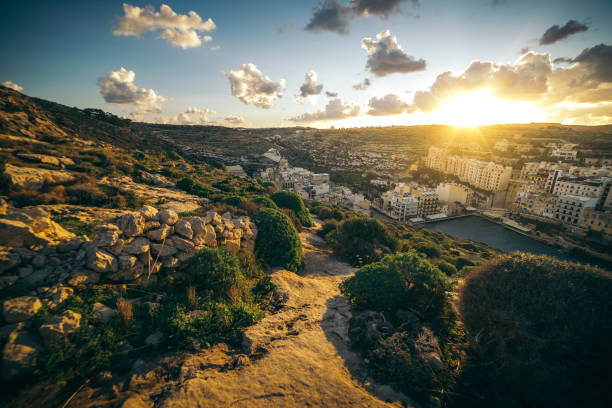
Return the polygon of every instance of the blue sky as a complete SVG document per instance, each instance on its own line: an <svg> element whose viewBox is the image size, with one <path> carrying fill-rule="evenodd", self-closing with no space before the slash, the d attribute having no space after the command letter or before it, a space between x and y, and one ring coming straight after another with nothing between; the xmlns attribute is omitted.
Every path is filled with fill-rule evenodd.
<svg viewBox="0 0 612 408"><path fill-rule="evenodd" d="M145 115L144 120L173 117L191 107L214 110L208 119L222 122L226 116L240 116L251 126L291 126L303 123L286 120L308 112L322 111L332 98L324 96L325 91L337 92L344 103L363 106L360 114L305 124L324 126L331 124L347 125L427 123L446 119L410 109L399 115L367 117L368 101L392 93L411 106L415 91L427 90L441 73L449 70L459 75L475 60L512 66L521 55L520 50L525 47L537 53L548 53L551 59L562 57L574 58L583 50L599 44L612 45L612 1L528 1L508 0L494 6L491 0L437 1L421 0L419 7L413 7L410 1L400 3L399 10L386 17L356 17L350 21L348 34L325 31L315 33L303 29L311 19L318 2L302 0L228 1L170 1L164 2L177 14L186 14L192 10L205 20L211 17L217 28L199 35L209 35L214 38L198 47L184 49L159 38L160 31L143 33L140 37L113 35L123 15L122 1L23 1L6 4L0 17L0 47L4 56L0 69L0 82L11 81L21 86L26 94L82 108L93 107L128 116L135 106L130 104L108 103L98 91L97 79L122 67L135 73L134 86L153 90L166 99L160 103L162 111ZM376 76L365 69L368 53L361 45L363 37L373 37L387 29L407 55L428 62L425 70ZM228 73L247 63L253 64L272 81L285 80L282 98L274 99L269 110L244 103L231 94ZM539 45L538 40L549 27L564 24L570 20L586 23L588 30L571 35L550 45ZM316 71L319 83L324 85L322 94L297 103L295 99L306 72ZM608 122L612 114L608 99L597 101L598 116L588 116L595 122ZM566 99L562 104L538 105L538 109L552 108L575 110ZM149 4L158 11L162 3L127 0L128 5L143 7ZM351 87L366 78L371 79L372 85L364 91L355 91ZM604 81L599 89L608 89L609 83ZM590 103L576 108L594 108ZM586 121L574 118L575 124Z"/></svg>

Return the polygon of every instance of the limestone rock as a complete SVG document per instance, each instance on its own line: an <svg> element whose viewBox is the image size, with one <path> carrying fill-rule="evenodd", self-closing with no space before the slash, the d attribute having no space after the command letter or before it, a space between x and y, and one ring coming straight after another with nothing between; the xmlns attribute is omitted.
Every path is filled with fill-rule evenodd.
<svg viewBox="0 0 612 408"><path fill-rule="evenodd" d="M6 381L20 374L26 367L30 365L40 348L38 344L32 337L16 329L9 334L8 340L4 347L2 355L2 379Z"/></svg>
<svg viewBox="0 0 612 408"><path fill-rule="evenodd" d="M124 252L127 252L128 254L132 254L136 255L148 252L150 247L150 243L148 239L144 237L138 237L127 243L124 248Z"/></svg>
<svg viewBox="0 0 612 408"><path fill-rule="evenodd" d="M174 230L176 234L180 235L185 238L190 239L193 237L193 231L189 222L185 220L178 220L174 226Z"/></svg>
<svg viewBox="0 0 612 408"><path fill-rule="evenodd" d="M124 271L128 270L132 268L136 265L137 259L135 256L131 255L122 255L118 257L119 261L119 270Z"/></svg>
<svg viewBox="0 0 612 408"><path fill-rule="evenodd" d="M95 247L90 252L87 262L87 266L91 269L95 271L100 273L111 272L115 272L118 270L118 266L116 258L112 255Z"/></svg>
<svg viewBox="0 0 612 408"><path fill-rule="evenodd" d="M25 321L33 317L38 311L42 307L42 303L39 298L32 296L22 296L16 298L5 300L3 303L3 316L8 323L15 323Z"/></svg>
<svg viewBox="0 0 612 408"><path fill-rule="evenodd" d="M39 328L39 332L45 343L49 343L60 339L77 330L80 326L81 314L68 310L67 310L59 315L53 317Z"/></svg>
<svg viewBox="0 0 612 408"><path fill-rule="evenodd" d="M2 274L7 271L8 271L17 266L21 263L21 257L16 253L11 251L7 248L3 247L0 247L0 274Z"/></svg>
<svg viewBox="0 0 612 408"><path fill-rule="evenodd" d="M202 234L205 232L205 228L207 223L204 218L200 217L192 217L188 220L191 226L192 230L195 236L196 235Z"/></svg>
<svg viewBox="0 0 612 408"><path fill-rule="evenodd" d="M30 207L13 213L2 215L0 219L0 245L15 247L38 247L46 246L68 240L74 237L74 234L67 231L58 224L51 220L49 213L38 207Z"/></svg>
<svg viewBox="0 0 612 408"><path fill-rule="evenodd" d="M145 344L148 345L155 346L159 346L162 342L164 337L162 332L158 330L157 331L150 335L145 339Z"/></svg>
<svg viewBox="0 0 612 408"><path fill-rule="evenodd" d="M146 221L145 224L144 231L147 231L158 228L162 225L158 222L160 221Z"/></svg>
<svg viewBox="0 0 612 408"><path fill-rule="evenodd" d="M22 159L30 161L44 164L48 164L58 166L60 165L60 160L56 157L47 155L39 154L23 153L19 153L15 155Z"/></svg>
<svg viewBox="0 0 612 408"><path fill-rule="evenodd" d="M147 221L151 220L155 220L157 219L158 211L156 208L148 205L145 205L141 208L140 213Z"/></svg>
<svg viewBox="0 0 612 408"><path fill-rule="evenodd" d="M214 211L210 211L205 214L205 215L204 219L206 223L210 223L214 225L217 225L222 223L222 219L220 215Z"/></svg>
<svg viewBox="0 0 612 408"><path fill-rule="evenodd" d="M76 287L85 285L98 283L100 280L100 274L90 271L80 271L73 274L67 283L71 286Z"/></svg>
<svg viewBox="0 0 612 408"><path fill-rule="evenodd" d="M174 257L170 256L171 257L166 257L160 259L164 268L172 269L178 267L180 263L178 259Z"/></svg>
<svg viewBox="0 0 612 408"><path fill-rule="evenodd" d="M157 241L161 241L165 238L171 233L172 229L173 228L167 225L162 225L160 228L148 231L147 233L147 237L153 240Z"/></svg>
<svg viewBox="0 0 612 408"><path fill-rule="evenodd" d="M119 227L123 232L126 237L130 237L142 234L144 230L145 219L142 215L138 214L126 214L119 218Z"/></svg>
<svg viewBox="0 0 612 408"><path fill-rule="evenodd" d="M94 303L92 311L100 316L100 320L101 322L106 323L111 319L113 314L113 310L105 305L99 302L95 302L97 303Z"/></svg>
<svg viewBox="0 0 612 408"><path fill-rule="evenodd" d="M120 255L123 251L126 244L125 240L121 238L119 238L116 243L109 248L108 247L109 252L116 256Z"/></svg>
<svg viewBox="0 0 612 408"><path fill-rule="evenodd" d="M195 246L193 242L190 241L177 236L173 236L172 238L172 242L173 242L175 248L181 251L187 252L193 250Z"/></svg>
<svg viewBox="0 0 612 408"><path fill-rule="evenodd" d="M178 215L175 211L171 210L166 210L159 212L159 221L163 224L170 225L174 225L179 219Z"/></svg>
<svg viewBox="0 0 612 408"><path fill-rule="evenodd" d="M10 164L5 164L5 171L2 177L9 185L23 186L27 186L36 188L41 186L46 182L61 184L70 182L75 180L75 176L71 173L64 170L52 170L36 168L14 166Z"/></svg>
<svg viewBox="0 0 612 408"><path fill-rule="evenodd" d="M119 238L119 235L117 231L104 231L99 234L96 238L95 242L98 246L105 247L110 247L116 244Z"/></svg>
<svg viewBox="0 0 612 408"><path fill-rule="evenodd" d="M168 240L164 245L160 244L154 244L156 243L151 244L151 251L154 255L158 255L158 253L160 257L164 257L173 255L177 253L177 250Z"/></svg>
<svg viewBox="0 0 612 408"><path fill-rule="evenodd" d="M240 241L239 239L237 240L226 240L226 246L228 250L229 251L235 254L236 253L240 250Z"/></svg>
<svg viewBox="0 0 612 408"><path fill-rule="evenodd" d="M60 243L57 248L58 252L62 253L66 253L74 250L78 250L80 248L83 243L88 241L88 238L82 235L81 236L77 236L73 238L68 241Z"/></svg>
<svg viewBox="0 0 612 408"><path fill-rule="evenodd" d="M65 305L65 304L68 299L74 292L72 288L61 285L56 285L47 291L47 296L49 296L48 305L51 310L55 310Z"/></svg>

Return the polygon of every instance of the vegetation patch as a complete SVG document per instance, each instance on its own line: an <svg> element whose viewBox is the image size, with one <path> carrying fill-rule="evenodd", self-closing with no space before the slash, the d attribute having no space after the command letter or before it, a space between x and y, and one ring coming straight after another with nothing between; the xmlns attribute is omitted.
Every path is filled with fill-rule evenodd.
<svg viewBox="0 0 612 408"><path fill-rule="evenodd" d="M296 272L301 270L303 266L301 241L297 231L294 226L286 215L280 211L269 208L263 208L254 215L253 219L258 229L258 234L255 243L255 249L257 254L268 264L272 266L282 266L289 270Z"/></svg>

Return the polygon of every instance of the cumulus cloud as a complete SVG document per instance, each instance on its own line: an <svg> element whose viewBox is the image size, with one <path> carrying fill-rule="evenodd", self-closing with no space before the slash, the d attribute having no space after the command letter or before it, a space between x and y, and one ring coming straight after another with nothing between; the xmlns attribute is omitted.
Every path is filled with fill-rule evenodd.
<svg viewBox="0 0 612 408"><path fill-rule="evenodd" d="M366 90L371 84L371 82L369 78L366 78L361 82L352 86L353 90L357 90L355 91L362 90Z"/></svg>
<svg viewBox="0 0 612 408"><path fill-rule="evenodd" d="M186 110L173 117L159 117L154 120L158 123L166 124L189 125L210 125L216 123L209 119L209 115L214 115L217 113L213 110L207 109L200 109L196 107L188 107Z"/></svg>
<svg viewBox="0 0 612 408"><path fill-rule="evenodd" d="M345 4L340 3L338 0L322 0L313 10L313 15L305 29L313 32L328 31L335 32L339 34L347 34L350 21L359 17L380 16L385 18L394 13L401 12L399 6L403 3L408 2L408 0L352 0ZM413 7L419 6L419 0L409 0Z"/></svg>
<svg viewBox="0 0 612 408"><path fill-rule="evenodd" d="M507 99L528 100L535 100L547 91L547 80L552 71L549 55L530 52L520 57L513 65L498 65L491 62L473 61L467 69L458 76L449 71L438 75L428 91L420 91L415 93L414 104L420 109L425 112L435 109L441 102L457 93L477 91L483 89L489 89L494 96Z"/></svg>
<svg viewBox="0 0 612 408"><path fill-rule="evenodd" d="M422 59L417 60L413 57L406 54L398 43L396 37L392 35L388 29L376 35L376 40L368 37L362 39L362 46L369 54L367 59L366 68L370 70L373 74L380 77L396 73L408 73L426 69L426 61Z"/></svg>
<svg viewBox="0 0 612 408"><path fill-rule="evenodd" d="M338 96L338 93L336 92L331 92L327 91L325 92L327 97L334 98Z"/></svg>
<svg viewBox="0 0 612 408"><path fill-rule="evenodd" d="M585 24L574 20L569 20L564 26L554 25L547 29L542 36L539 41L539 45L549 45L566 38L574 34L581 32L587 31L589 27Z"/></svg>
<svg viewBox="0 0 612 408"><path fill-rule="evenodd" d="M230 115L223 119L229 124L234 125L242 125L246 124L246 121L241 117L234 115Z"/></svg>
<svg viewBox="0 0 612 408"><path fill-rule="evenodd" d="M103 97L105 102L123 105L134 105L138 108L132 114L139 117L147 113L156 113L161 112L161 107L160 103L165 101L165 98L151 89L140 88L134 84L135 76L135 72L121 67L120 70L108 72L106 76L97 79L98 91Z"/></svg>
<svg viewBox="0 0 612 408"><path fill-rule="evenodd" d="M266 109L271 107L273 99L282 98L282 92L285 86L285 80L281 79L276 82L272 81L269 77L263 75L261 71L253 64L242 64L239 69L230 71L228 76L232 95L240 99L243 103Z"/></svg>
<svg viewBox="0 0 612 408"><path fill-rule="evenodd" d="M9 80L6 81L1 84L6 87L14 90L20 92L23 90L23 87Z"/></svg>
<svg viewBox="0 0 612 408"><path fill-rule="evenodd" d="M296 117L288 119L291 121L298 122L312 122L334 120L338 120L356 116L359 116L361 110L359 105L345 102L340 98L337 98L329 101L326 105L324 110L320 110L312 113L305 113Z"/></svg>
<svg viewBox="0 0 612 408"><path fill-rule="evenodd" d="M603 43L590 48L585 49L572 61L584 65L588 65L591 71L589 78L597 81L608 82L612 82L612 46Z"/></svg>
<svg viewBox="0 0 612 408"><path fill-rule="evenodd" d="M300 97L305 98L311 96L320 95L323 88L323 84L316 84L317 78L317 73L314 71L310 71L304 75L305 79L304 83L300 86Z"/></svg>
<svg viewBox="0 0 612 408"><path fill-rule="evenodd" d="M379 116L396 115L407 111L411 111L411 106L400 98L398 95L392 94L388 94L380 98L374 97L370 99L368 105L370 109L367 113L368 115Z"/></svg>
<svg viewBox="0 0 612 408"><path fill-rule="evenodd" d="M205 21L195 12L191 11L186 15L177 14L168 5L162 4L158 13L152 6L142 8L124 3L123 6L124 15L120 18L118 26L113 32L117 36L139 36L146 32L152 32L161 31L159 37L169 42L173 45L186 49L201 46L203 42L210 42L213 38L209 36L200 36L200 32L210 32L216 28L214 21L210 18Z"/></svg>

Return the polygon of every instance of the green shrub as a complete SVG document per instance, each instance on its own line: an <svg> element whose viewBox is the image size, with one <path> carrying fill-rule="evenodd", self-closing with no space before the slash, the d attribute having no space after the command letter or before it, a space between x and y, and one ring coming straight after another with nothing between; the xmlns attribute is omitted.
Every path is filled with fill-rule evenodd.
<svg viewBox="0 0 612 408"><path fill-rule="evenodd" d="M343 211L338 208L335 208L322 205L318 205L313 207L311 211L316 214L319 218L323 220L330 219L334 219L340 221L344 219L344 215Z"/></svg>
<svg viewBox="0 0 612 408"><path fill-rule="evenodd" d="M312 227L314 224L307 209L304 204L300 196L295 193L287 191L280 191L271 195L271 199L275 202L278 207L287 209L292 211L303 227Z"/></svg>
<svg viewBox="0 0 612 408"><path fill-rule="evenodd" d="M398 241L390 234L380 222L374 219L366 218L352 218L338 223L337 233L333 235L333 239L330 243L336 253L354 265L361 265L376 261L382 258L385 254L393 252L398 248Z"/></svg>
<svg viewBox="0 0 612 408"><path fill-rule="evenodd" d="M425 254L430 258L435 258L440 257L441 253L440 249L438 245L433 243L427 242L428 243L424 243L415 245L415 249L420 252Z"/></svg>
<svg viewBox="0 0 612 408"><path fill-rule="evenodd" d="M500 256L482 265L468 276L461 292L461 311L471 339L472 353L465 375L467 384L472 384L472 394L481 396L484 406L513 407L533 406L542 407L597 407L612 406L612 396L608 390L612 380L612 327L609 322L612 311L610 296L612 292L612 274L593 267L555 260L549 257L516 253Z"/></svg>
<svg viewBox="0 0 612 408"><path fill-rule="evenodd" d="M456 261L456 268L457 270L461 270L465 268L467 266L473 266L475 265L473 261L468 258L463 257L459 257Z"/></svg>
<svg viewBox="0 0 612 408"><path fill-rule="evenodd" d="M437 264L438 268L448 276L453 276L457 273L457 269L454 265L450 263L445 261L442 261Z"/></svg>
<svg viewBox="0 0 612 408"><path fill-rule="evenodd" d="M243 206L247 201L244 197L238 196L231 196L226 198L222 201L231 206L239 207Z"/></svg>
<svg viewBox="0 0 612 408"><path fill-rule="evenodd" d="M320 230L316 233L322 237L325 237L329 232L337 230L338 224L338 222L334 219L329 219L325 221L324 221L322 225Z"/></svg>
<svg viewBox="0 0 612 408"><path fill-rule="evenodd" d="M409 309L416 312L428 320L436 319L443 314L448 302L448 291L453 288L442 272L427 260L414 253L403 253L395 255L388 255L378 262L372 263L361 268L354 275L341 283L341 291L347 298L350 304L357 308L389 312L393 312L399 309Z"/></svg>
<svg viewBox="0 0 612 408"><path fill-rule="evenodd" d="M269 208L278 209L278 207L274 201L268 197L266 196L259 196L252 198L251 201L262 207Z"/></svg>
<svg viewBox="0 0 612 408"><path fill-rule="evenodd" d="M96 223L87 223L76 218L72 217L66 217L56 216L51 218L53 221L61 225L64 229L77 235L84 235L90 237L92 236L93 230Z"/></svg>
<svg viewBox="0 0 612 408"><path fill-rule="evenodd" d="M302 250L300 238L295 228L287 216L280 211L268 208L263 208L256 213L253 219L258 228L258 233L255 244L255 249L258 255L267 263L272 266L281 266L293 271L300 271L303 265L302 256Z"/></svg>
<svg viewBox="0 0 612 408"><path fill-rule="evenodd" d="M225 248L204 248L196 253L189 261L187 269L191 281L196 288L211 292L211 297L216 299L221 298L225 298L231 300L244 299L247 294L246 280L241 270L239 260L237 256L231 253Z"/></svg>

